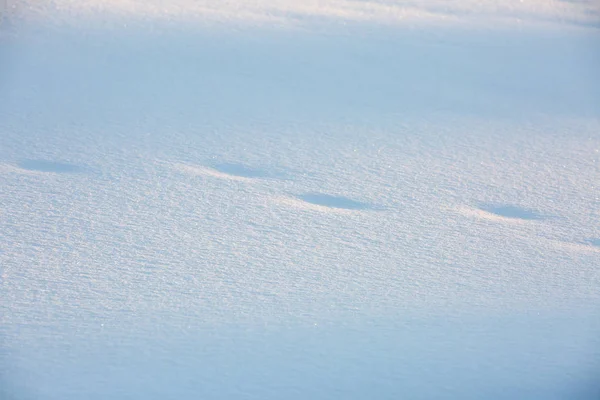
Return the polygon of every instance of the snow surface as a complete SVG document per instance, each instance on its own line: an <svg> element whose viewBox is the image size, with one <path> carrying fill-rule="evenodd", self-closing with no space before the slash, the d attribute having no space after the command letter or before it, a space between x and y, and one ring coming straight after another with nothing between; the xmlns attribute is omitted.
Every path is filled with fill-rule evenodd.
<svg viewBox="0 0 600 400"><path fill-rule="evenodd" d="M0 33L0 389L0 399L448 399L600 399L600 7L594 1L265 1L58 0L42 2L8 0Z"/></svg>

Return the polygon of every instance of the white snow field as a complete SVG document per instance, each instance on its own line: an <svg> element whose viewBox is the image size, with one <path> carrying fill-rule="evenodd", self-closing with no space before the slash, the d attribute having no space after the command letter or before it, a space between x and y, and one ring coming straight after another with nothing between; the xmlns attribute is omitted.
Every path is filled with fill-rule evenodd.
<svg viewBox="0 0 600 400"><path fill-rule="evenodd" d="M453 1L263 0L249 1L165 0L4 0L0 47L0 400L293 399L551 399L596 400L600 398L600 4L595 1Z"/></svg>

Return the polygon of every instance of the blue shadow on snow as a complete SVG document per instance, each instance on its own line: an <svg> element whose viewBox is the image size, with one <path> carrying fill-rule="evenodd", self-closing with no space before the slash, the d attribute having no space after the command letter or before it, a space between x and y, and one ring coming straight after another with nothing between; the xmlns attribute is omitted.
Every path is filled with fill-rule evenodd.
<svg viewBox="0 0 600 400"><path fill-rule="evenodd" d="M503 217L508 218L528 220L539 220L544 219L544 216L532 210L524 208L514 206L510 205L495 205L485 204L480 206L480 209L487 212Z"/></svg>
<svg viewBox="0 0 600 400"><path fill-rule="evenodd" d="M45 172L58 173L76 173L84 171L81 167L71 164L64 163L45 160L24 160L18 163L18 165L20 168L33 171Z"/></svg>

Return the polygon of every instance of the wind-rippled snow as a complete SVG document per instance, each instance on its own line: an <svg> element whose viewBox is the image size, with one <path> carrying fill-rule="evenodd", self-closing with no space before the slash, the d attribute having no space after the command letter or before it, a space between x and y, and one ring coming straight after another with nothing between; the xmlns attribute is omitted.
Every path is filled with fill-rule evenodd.
<svg viewBox="0 0 600 400"><path fill-rule="evenodd" d="M56 1L8 3L0 43L0 145L0 287L2 292L0 378L0 397L10 399L67 399L232 398L281 399L328 398L595 399L599 395L600 346L600 36L595 2L534 1L526 2L328 2Z"/></svg>

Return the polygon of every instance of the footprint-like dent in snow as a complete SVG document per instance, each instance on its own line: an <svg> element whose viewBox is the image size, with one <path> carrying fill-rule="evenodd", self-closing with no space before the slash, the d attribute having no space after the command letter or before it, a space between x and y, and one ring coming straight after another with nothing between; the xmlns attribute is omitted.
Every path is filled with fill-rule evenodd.
<svg viewBox="0 0 600 400"><path fill-rule="evenodd" d="M354 210L361 210L370 209L373 207L366 203L356 201L345 197L328 195L329 194L315 193L309 193L297 196L301 201L318 206L337 209Z"/></svg>
<svg viewBox="0 0 600 400"><path fill-rule="evenodd" d="M583 253L591 253L600 254L600 239L589 239L584 241L578 242L567 242L563 241L551 240L551 242L561 249Z"/></svg>
<svg viewBox="0 0 600 400"><path fill-rule="evenodd" d="M218 164L214 164L213 167L216 171L229 175L234 176L246 178L267 178L272 176L268 172L260 169L249 167L242 164L228 163L222 163Z"/></svg>
<svg viewBox="0 0 600 400"><path fill-rule="evenodd" d="M600 248L600 238L596 238L592 239L588 239L587 242L589 245Z"/></svg>
<svg viewBox="0 0 600 400"><path fill-rule="evenodd" d="M367 210L378 209L369 204L356 201L348 198L317 193L309 193L302 195L295 195L288 197L278 197L273 199L278 203L295 208L305 210L309 210L326 213L343 214L351 214Z"/></svg>
<svg viewBox="0 0 600 400"><path fill-rule="evenodd" d="M528 209L510 205L498 205L484 204L479 207L481 211L494 215L498 217L506 219L525 220L540 220L545 218L542 215L533 210Z"/></svg>
<svg viewBox="0 0 600 400"><path fill-rule="evenodd" d="M461 207L457 210L462 214L488 220L503 222L520 223L526 223L530 221L536 221L548 218L547 217L533 210L510 205L486 204L480 204L479 206L471 208L472 207Z"/></svg>
<svg viewBox="0 0 600 400"><path fill-rule="evenodd" d="M23 160L17 164L19 168L28 171L50 173L59 173L63 174L68 173L78 173L84 171L81 167L76 165L65 163L57 162L46 160Z"/></svg>
<svg viewBox="0 0 600 400"><path fill-rule="evenodd" d="M213 164L209 167L205 166L186 164L175 164L174 166L177 170L194 175L200 175L223 179L239 181L248 181L258 179L266 179L281 178L278 174L260 169L247 166L242 164L228 163L220 163L218 164Z"/></svg>

